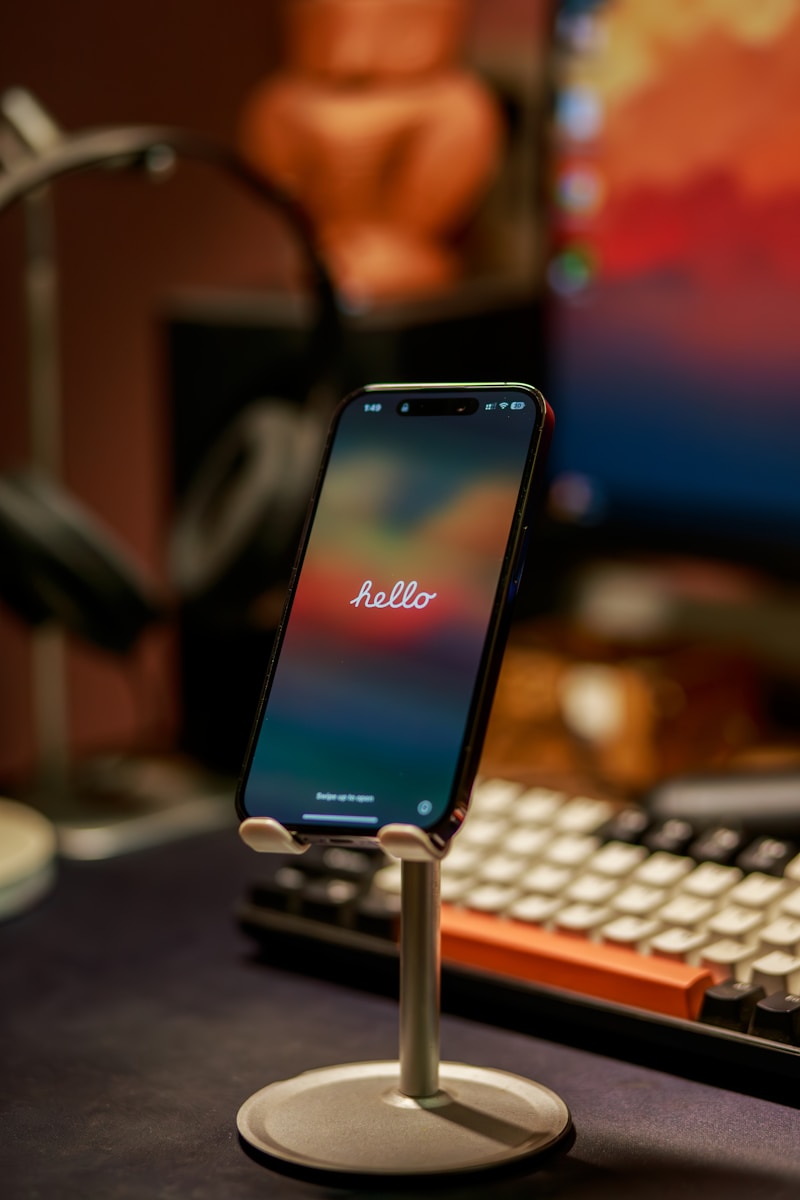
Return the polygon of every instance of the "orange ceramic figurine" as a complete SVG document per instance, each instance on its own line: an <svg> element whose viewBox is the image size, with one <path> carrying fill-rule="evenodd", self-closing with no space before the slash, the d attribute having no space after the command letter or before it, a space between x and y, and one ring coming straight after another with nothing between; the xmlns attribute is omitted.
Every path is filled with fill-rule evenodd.
<svg viewBox="0 0 800 1200"><path fill-rule="evenodd" d="M239 141L248 161L278 182L302 204L315 224L323 253L344 295L357 302L429 292L450 284L458 275L459 261L448 239L463 227L491 175L498 156L502 128L497 107L486 86L456 63L464 13L463 0L288 0L286 67L259 86L243 106Z"/></svg>

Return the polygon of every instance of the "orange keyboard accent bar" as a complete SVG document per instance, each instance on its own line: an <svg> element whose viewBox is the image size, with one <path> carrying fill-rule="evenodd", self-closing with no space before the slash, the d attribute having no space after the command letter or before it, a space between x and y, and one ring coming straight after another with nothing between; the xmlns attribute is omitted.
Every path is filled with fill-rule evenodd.
<svg viewBox="0 0 800 1200"><path fill-rule="evenodd" d="M705 990L714 982L710 971L656 956L643 955L626 948L594 942L580 936L549 932L534 925L443 904L441 915L442 951L443 960L485 970L492 973L567 990L667 1015L697 1019Z"/></svg>

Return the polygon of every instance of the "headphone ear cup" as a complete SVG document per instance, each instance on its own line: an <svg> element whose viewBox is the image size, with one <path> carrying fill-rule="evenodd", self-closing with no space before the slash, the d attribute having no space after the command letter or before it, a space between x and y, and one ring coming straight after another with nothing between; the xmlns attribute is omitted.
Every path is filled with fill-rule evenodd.
<svg viewBox="0 0 800 1200"><path fill-rule="evenodd" d="M82 639L105 649L121 653L129 650L144 628L159 615L160 608L151 589L134 563L120 548L111 534L87 511L42 474L29 468L0 476L0 595L23 620L35 626L53 618Z"/></svg>
<svg viewBox="0 0 800 1200"><path fill-rule="evenodd" d="M286 577L292 565L318 465L324 432L320 422L294 405L278 400L266 400L253 403L241 411L201 464L181 502L173 524L170 552L172 582L179 595L186 601L212 600L224 607L243 608L273 584Z"/></svg>

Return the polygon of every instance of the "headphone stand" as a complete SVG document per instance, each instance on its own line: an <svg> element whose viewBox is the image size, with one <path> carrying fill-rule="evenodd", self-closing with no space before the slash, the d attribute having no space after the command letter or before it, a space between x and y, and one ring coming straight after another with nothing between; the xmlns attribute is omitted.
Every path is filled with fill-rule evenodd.
<svg viewBox="0 0 800 1200"><path fill-rule="evenodd" d="M379 832L378 840L386 852L401 860L402 879L399 1061L360 1062L312 1070L265 1087L248 1098L238 1111L237 1124L242 1140L258 1152L302 1171L391 1178L462 1174L520 1164L554 1148L572 1134L571 1117L563 1100L541 1084L503 1071L439 1061L439 984L440 972L439 901L440 851L420 828L392 824ZM306 848L272 818L249 818L239 829L244 842L260 851L302 853Z"/></svg>
<svg viewBox="0 0 800 1200"><path fill-rule="evenodd" d="M53 203L50 186L45 185L23 196L25 247L23 274L27 361L28 425L33 463L51 479L60 479L62 450L61 373L59 338L59 276ZM46 793L62 790L68 772L67 693L64 632L60 627L46 622L34 628L31 639L31 676L34 744L39 790ZM3 93L0 108L6 131L12 136L15 150L2 155L2 165L7 173L58 144L61 132L36 99L24 89L12 88Z"/></svg>

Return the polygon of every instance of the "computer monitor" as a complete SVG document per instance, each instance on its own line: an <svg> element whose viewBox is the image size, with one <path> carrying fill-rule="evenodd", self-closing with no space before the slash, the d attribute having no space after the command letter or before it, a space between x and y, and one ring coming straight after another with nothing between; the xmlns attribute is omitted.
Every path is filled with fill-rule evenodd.
<svg viewBox="0 0 800 1200"><path fill-rule="evenodd" d="M558 418L551 459L551 509L565 522L637 544L756 558L797 575L800 569L800 3L790 1L661 3L657 0L570 0L559 7L556 34L556 84L553 123L552 249L547 269L550 312L548 392Z"/></svg>

